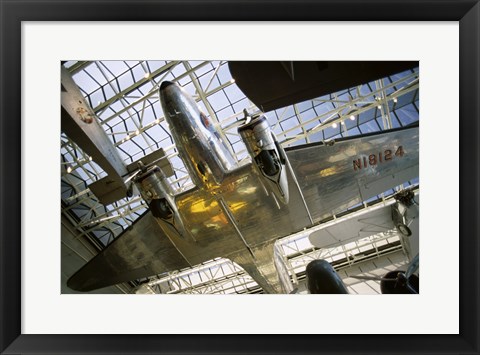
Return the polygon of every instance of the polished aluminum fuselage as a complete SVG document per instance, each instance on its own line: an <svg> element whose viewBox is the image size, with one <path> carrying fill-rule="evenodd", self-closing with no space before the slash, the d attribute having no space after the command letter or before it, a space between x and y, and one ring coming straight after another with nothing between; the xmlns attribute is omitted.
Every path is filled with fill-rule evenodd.
<svg viewBox="0 0 480 355"><path fill-rule="evenodd" d="M199 187L209 187L220 184L227 173L236 167L236 160L227 146L225 141L218 133L211 118L207 117L199 108L193 98L184 91L178 84L167 82L160 88L160 98L164 114L180 156L184 163L195 185Z"/></svg>

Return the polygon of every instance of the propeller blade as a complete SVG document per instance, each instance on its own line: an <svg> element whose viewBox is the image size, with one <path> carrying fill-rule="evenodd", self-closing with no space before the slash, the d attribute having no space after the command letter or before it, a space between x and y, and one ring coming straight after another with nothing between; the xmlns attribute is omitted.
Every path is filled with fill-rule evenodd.
<svg viewBox="0 0 480 355"><path fill-rule="evenodd" d="M142 170L138 170L133 173L129 173L129 174L133 174L132 175L128 177L125 181L125 183L127 183L136 177L141 171Z"/></svg>

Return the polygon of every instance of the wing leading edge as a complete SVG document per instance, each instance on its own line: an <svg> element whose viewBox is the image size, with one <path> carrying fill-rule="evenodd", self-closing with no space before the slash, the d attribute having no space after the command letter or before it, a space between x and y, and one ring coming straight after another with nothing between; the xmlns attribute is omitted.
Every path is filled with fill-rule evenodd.
<svg viewBox="0 0 480 355"><path fill-rule="evenodd" d="M132 227L128 229L72 276L67 282L67 286L77 291L86 292L111 285L151 276L157 274L190 266L172 243L165 235L151 213L148 211L137 220Z"/></svg>

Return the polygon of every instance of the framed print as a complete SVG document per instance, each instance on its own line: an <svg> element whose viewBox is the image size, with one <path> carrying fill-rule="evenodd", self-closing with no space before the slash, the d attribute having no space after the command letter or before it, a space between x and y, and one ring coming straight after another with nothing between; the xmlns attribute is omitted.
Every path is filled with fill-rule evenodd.
<svg viewBox="0 0 480 355"><path fill-rule="evenodd" d="M2 9L1 182L1 316L0 349L2 354L55 353L353 353L478 353L478 155L479 5L477 1L376 2L349 1L336 4L327 1L217 2L90 2L19 2L0 0ZM145 255L161 253L139 245L151 245L127 214L147 212L170 225L158 224L179 253L168 270L186 270L182 260L201 262L199 245L204 244L205 261L216 257L201 237L206 235L218 242L223 230L234 235L222 248L238 244L251 254L229 254L252 278L231 266L232 273L241 274L243 291L274 293L276 286L259 263L264 249L250 247L243 231L251 227L241 220L255 221L260 230L276 235L275 227L295 233L301 224L299 208L280 221L251 195L262 187L277 214L288 199L304 202L308 215L312 210L308 195L314 177L332 175L339 163L332 168L309 174L308 166L318 165L319 154L310 153L309 164L301 165L297 142L314 149L315 145L299 127L317 132L318 124L329 124L320 139L324 147L340 147L348 138L341 133L375 124L368 138L377 142L382 125L398 136L404 127L417 131L389 139L388 143L413 141L417 148L415 177L422 182L420 241L422 277L419 295L296 295L294 272L281 282L284 295L141 295L155 284L162 293L181 293L181 279L147 278L148 286L130 282L163 272L161 264L136 265ZM264 97L255 82L267 69L242 68L243 63L278 63L281 72L299 86L303 63L363 63L361 69L348 69L376 88L355 87L380 116L351 126L361 115L353 94L347 103L331 96L328 105L346 104L344 114L309 125L303 121L298 128L284 119L270 125L274 135L250 138L249 124L263 122L267 131L268 119L238 108L250 99L261 111L281 116L280 108L304 102L304 118L311 108L293 85L280 88L279 103ZM90 128L96 125L88 106L100 117L118 98L126 105L112 110L108 135L130 165L120 181L133 182L144 200L124 206L119 205L97 212L76 210L79 195L92 194L106 206L118 200L117 192L130 197L127 185L112 189L92 161L113 176L93 152L82 156L85 141L69 143L70 134L62 135L60 170L58 136L67 130L64 111ZM118 228L131 233L122 261L107 252L83 268L87 258L72 246L81 240L74 236L68 246L60 236L68 226L102 230L114 211ZM348 157L349 173L356 174L405 161L413 149L405 143L380 149L363 140L355 144L371 148ZM197 127L187 141L171 120L162 127L158 110L177 116L177 108L193 100L200 102L200 112L193 108L189 127ZM260 170L231 179L231 185L222 185L230 151L250 156ZM170 168L184 200L169 198L160 187L151 190L151 178L161 179ZM393 62L400 63L387 87L368 76L368 62L376 67ZM299 194L286 196L282 178L272 179L284 167L294 166L304 174L294 178ZM160 155L151 158L156 164L168 155L170 160L198 156L183 166L165 164L158 172L145 160L152 141ZM137 92L123 95L122 91L158 76L164 78L151 88L154 96L138 101ZM89 191L71 189L57 178L87 166L79 175ZM400 234L410 237L413 227L395 207L387 210ZM202 95L216 85L227 106L209 107ZM229 117L238 131L216 130L211 117ZM408 99L413 111L391 111L393 118L380 113ZM64 252L83 261L73 269L61 264ZM139 127L121 115L138 107ZM64 96L86 107L69 113ZM316 211L313 219L323 228L329 217ZM209 145L205 151L220 158L209 160L203 155L202 133ZM247 149L236 151L231 135L245 142ZM92 241L111 246L108 231ZM262 226L248 207L253 205L266 223ZM320 95L334 93L337 76ZM182 237L198 247L195 251L182 247ZM255 74L245 83L240 79L242 70ZM397 286L411 272L395 273ZM222 259L215 259L210 268L226 267ZM121 276L112 260L127 266ZM153 129L166 141L150 140ZM366 183L358 188L365 197L371 184ZM192 191L181 178L192 175ZM310 240L319 254L326 246ZM235 201L239 190L248 203ZM360 255L345 253L346 263ZM246 123L234 121L238 110ZM58 215L67 220L59 231ZM208 293L208 286L197 287L198 293ZM83 70L91 60L96 70ZM196 218L204 229L188 223ZM103 278L95 276L89 269L103 272ZM289 129L293 135L276 138ZM419 292L409 281L406 289ZM248 100L233 89L239 86ZM400 238L395 248L406 248ZM201 77L208 66L210 76ZM222 74L228 66L232 75ZM419 262L412 255L410 265ZM77 294L92 290L98 294ZM238 106L230 99L237 95Z"/></svg>

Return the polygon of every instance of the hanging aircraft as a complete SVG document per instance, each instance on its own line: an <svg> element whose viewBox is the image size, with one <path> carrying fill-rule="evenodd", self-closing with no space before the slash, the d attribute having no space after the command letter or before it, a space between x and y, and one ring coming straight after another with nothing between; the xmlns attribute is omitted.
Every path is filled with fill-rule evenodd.
<svg viewBox="0 0 480 355"><path fill-rule="evenodd" d="M307 264L306 271L307 286L309 294L349 294L348 289L339 275L330 263L322 259L316 259ZM382 294L419 294L419 277L414 273L418 271L419 263L419 255L417 254L409 264L406 271L398 270L388 272L384 277L370 276L349 276L361 280L368 280L379 281Z"/></svg>
<svg viewBox="0 0 480 355"><path fill-rule="evenodd" d="M321 142L284 149L271 130L263 112L245 113L245 118L238 130L250 156L250 162L238 163L221 132L211 119L201 112L195 101L176 82L164 81L159 90L161 105L177 149L195 186L177 195L166 180L172 171L162 151L156 152L127 167L120 162L112 144L95 119L88 119L93 113L66 70L62 67L62 129L107 172L108 176L91 188L99 200L107 204L138 190L149 207L148 211L68 280L67 284L71 289L85 292L115 284L143 278L194 265L219 257L228 258L241 266L263 289L266 294L283 292L273 261L273 245L278 238L300 231L344 210L418 176L419 127L415 126L328 142Z"/></svg>

